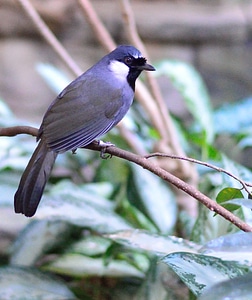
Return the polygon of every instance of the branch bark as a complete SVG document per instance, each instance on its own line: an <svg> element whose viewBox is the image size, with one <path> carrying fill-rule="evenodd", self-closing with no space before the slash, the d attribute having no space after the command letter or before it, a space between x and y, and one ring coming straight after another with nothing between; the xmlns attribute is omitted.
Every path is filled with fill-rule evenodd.
<svg viewBox="0 0 252 300"><path fill-rule="evenodd" d="M192 186L158 166L155 162L151 161L144 156L137 155L125 150L123 150L114 146L110 146L105 148L101 147L97 142L93 142L84 148L89 149L96 151L103 151L103 152L134 163L148 170L187 194L191 196L197 200L208 208L232 223L240 229L246 232L252 232L252 227L250 226L223 207L217 204L216 202L205 195ZM33 135L37 133L37 129L32 127L26 126L14 126L16 127L2 128L0 130L0 136L13 136L24 133Z"/></svg>

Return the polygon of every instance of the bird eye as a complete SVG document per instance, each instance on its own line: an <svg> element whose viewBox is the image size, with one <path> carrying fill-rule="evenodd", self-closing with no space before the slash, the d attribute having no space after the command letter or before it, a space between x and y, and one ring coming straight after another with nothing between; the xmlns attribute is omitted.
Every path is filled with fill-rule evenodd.
<svg viewBox="0 0 252 300"><path fill-rule="evenodd" d="M125 57L124 60L125 64L130 65L132 64L133 60L133 58L129 56Z"/></svg>

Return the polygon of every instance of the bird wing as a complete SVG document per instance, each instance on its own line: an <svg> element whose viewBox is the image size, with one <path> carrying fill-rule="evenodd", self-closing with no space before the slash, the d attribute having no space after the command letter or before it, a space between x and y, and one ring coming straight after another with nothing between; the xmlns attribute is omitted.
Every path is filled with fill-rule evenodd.
<svg viewBox="0 0 252 300"><path fill-rule="evenodd" d="M46 113L40 129L40 134L44 136L49 148L58 152L62 152L86 146L98 137L103 135L119 122L118 115L123 105L122 96L122 90L113 88L109 83L101 79L86 76L82 79L78 78L63 90L51 105Z"/></svg>

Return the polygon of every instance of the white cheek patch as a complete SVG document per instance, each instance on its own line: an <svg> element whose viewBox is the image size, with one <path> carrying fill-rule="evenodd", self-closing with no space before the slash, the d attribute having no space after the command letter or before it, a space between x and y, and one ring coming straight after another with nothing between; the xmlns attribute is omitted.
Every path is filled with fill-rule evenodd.
<svg viewBox="0 0 252 300"><path fill-rule="evenodd" d="M109 67L110 71L112 71L115 77L122 82L127 80L127 78L129 71L129 67L123 63L116 60L114 60L110 62Z"/></svg>

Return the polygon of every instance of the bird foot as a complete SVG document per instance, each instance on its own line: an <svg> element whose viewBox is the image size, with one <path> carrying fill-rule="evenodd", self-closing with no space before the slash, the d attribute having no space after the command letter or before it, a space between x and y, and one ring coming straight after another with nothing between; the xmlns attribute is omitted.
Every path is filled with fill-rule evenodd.
<svg viewBox="0 0 252 300"><path fill-rule="evenodd" d="M109 142L105 142L101 140L96 141L98 142L98 144L101 148L100 157L103 159L107 159L112 157L112 155L110 154L108 154L105 152L107 147L116 146L113 143Z"/></svg>

